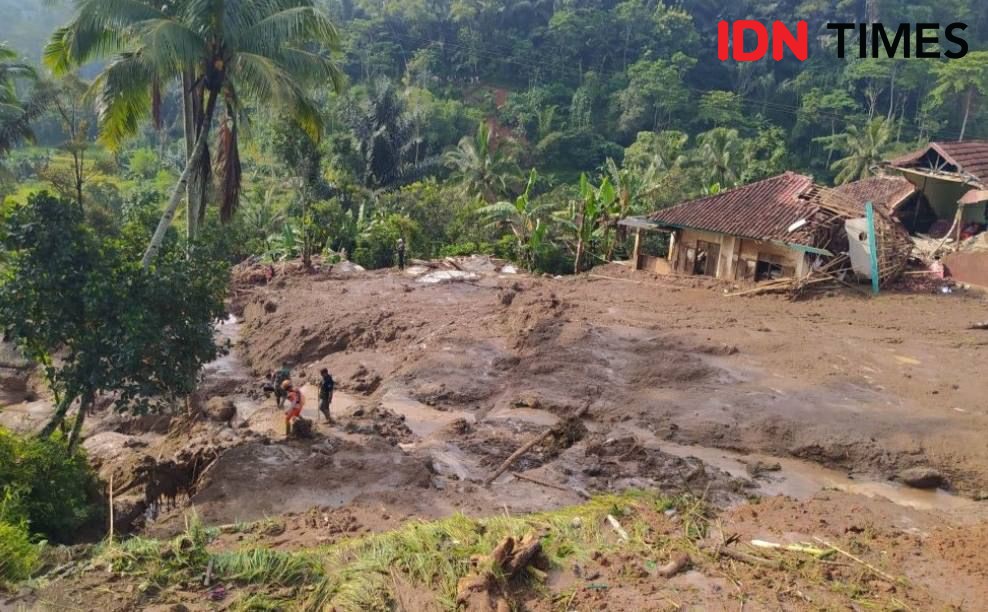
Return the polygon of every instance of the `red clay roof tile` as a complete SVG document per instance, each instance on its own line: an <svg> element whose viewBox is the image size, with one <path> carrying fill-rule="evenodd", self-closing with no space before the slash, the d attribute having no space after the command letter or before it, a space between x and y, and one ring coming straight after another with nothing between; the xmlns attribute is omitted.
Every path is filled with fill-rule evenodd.
<svg viewBox="0 0 988 612"><path fill-rule="evenodd" d="M780 240L788 243L809 246L815 246L813 237L810 233L798 230L788 231L793 224L811 217L817 210L817 206L804 198L814 185L811 177L791 172L787 172L777 176L709 196L681 203L648 216L649 220L661 225L690 228L760 240Z"/></svg>

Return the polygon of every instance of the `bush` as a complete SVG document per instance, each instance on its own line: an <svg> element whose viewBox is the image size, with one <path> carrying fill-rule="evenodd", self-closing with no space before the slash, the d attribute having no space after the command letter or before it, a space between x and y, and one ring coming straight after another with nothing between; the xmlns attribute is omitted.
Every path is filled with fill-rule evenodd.
<svg viewBox="0 0 988 612"><path fill-rule="evenodd" d="M492 254L496 251L493 244L482 242L464 242L452 244L442 246L439 253L439 257L448 257L467 256L475 254Z"/></svg>
<svg viewBox="0 0 988 612"><path fill-rule="evenodd" d="M354 262L368 269L375 269L387 267L394 265L396 256L396 246L399 238L404 238L407 246L406 259L411 258L422 252L422 247L419 243L420 232L417 224L407 217L401 215L393 214L382 219L376 220L371 225L359 238L352 258Z"/></svg>
<svg viewBox="0 0 988 612"><path fill-rule="evenodd" d="M69 452L67 443L61 435L46 439L18 435L0 427L0 520L7 524L26 524L32 532L59 542L71 542L74 534L82 527L100 518L101 512L97 482L90 469L82 451Z"/></svg>
<svg viewBox="0 0 988 612"><path fill-rule="evenodd" d="M159 167L159 162L156 153L151 149L146 147L135 150L132 154L128 164L129 168L129 172L132 177L145 180L154 178L158 171Z"/></svg>
<svg viewBox="0 0 988 612"><path fill-rule="evenodd" d="M0 586L9 585L29 578L39 565L39 547L31 543L27 529L21 524L15 524L0 520Z"/></svg>

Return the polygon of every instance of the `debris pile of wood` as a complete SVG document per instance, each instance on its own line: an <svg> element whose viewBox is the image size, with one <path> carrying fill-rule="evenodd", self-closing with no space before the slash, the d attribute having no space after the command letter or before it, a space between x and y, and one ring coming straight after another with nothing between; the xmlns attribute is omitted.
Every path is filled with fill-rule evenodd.
<svg viewBox="0 0 988 612"><path fill-rule="evenodd" d="M450 270L469 273L483 274L488 273L517 273L517 269L508 261L487 255L471 255L469 256L447 257L431 260L413 259L409 260L409 267L420 267L431 271L440 270Z"/></svg>

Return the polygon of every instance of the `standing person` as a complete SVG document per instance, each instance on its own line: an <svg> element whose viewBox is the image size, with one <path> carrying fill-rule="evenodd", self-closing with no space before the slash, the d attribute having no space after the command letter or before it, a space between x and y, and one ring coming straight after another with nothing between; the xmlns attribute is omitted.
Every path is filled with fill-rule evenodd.
<svg viewBox="0 0 988 612"><path fill-rule="evenodd" d="M282 362L282 367L273 374L273 380L275 391L276 405L279 410L283 408L287 393L283 386L285 382L290 381L291 375L291 370L287 361Z"/></svg>
<svg viewBox="0 0 988 612"><path fill-rule="evenodd" d="M321 368L320 373L322 378L319 393L319 410L325 418L325 422L329 424L333 422L330 416L330 406L332 399L335 386L334 380L329 372L327 368Z"/></svg>
<svg viewBox="0 0 988 612"><path fill-rule="evenodd" d="M403 271L405 267L405 256L406 250L405 243L402 237L398 239L397 246L398 268Z"/></svg>
<svg viewBox="0 0 988 612"><path fill-rule="evenodd" d="M294 388L290 380L285 380L282 385L282 389L286 392L286 396L288 403L288 407L285 412L285 433L286 437L290 436L292 427L294 420L301 416L304 405L304 397L300 389Z"/></svg>

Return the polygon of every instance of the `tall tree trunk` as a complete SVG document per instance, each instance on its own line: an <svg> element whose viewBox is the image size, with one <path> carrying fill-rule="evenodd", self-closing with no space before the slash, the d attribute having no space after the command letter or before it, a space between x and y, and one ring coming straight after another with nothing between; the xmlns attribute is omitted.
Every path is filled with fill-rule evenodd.
<svg viewBox="0 0 988 612"><path fill-rule="evenodd" d="M196 84L195 73L190 68L183 76L183 86L187 83L188 91L183 99L186 118L186 135L187 161L192 161L192 170L186 186L187 196L186 223L187 237L190 241L197 236L200 222L204 215L210 175L210 157L207 139L205 148L196 152L196 146L204 120L203 98L205 87L202 83Z"/></svg>
<svg viewBox="0 0 988 612"><path fill-rule="evenodd" d="M973 98L974 88L970 87L968 90L965 100L965 110L960 133L958 141L963 141L965 133Z"/></svg>
<svg viewBox="0 0 988 612"><path fill-rule="evenodd" d="M889 105L887 115L887 121L891 121L894 113L895 89L895 82L898 65L894 63L892 67L890 78L890 84Z"/></svg>
<svg viewBox="0 0 988 612"><path fill-rule="evenodd" d="M70 452L74 451L81 438L81 432L86 415L91 408L94 400L94 395L91 391L87 391L82 398L74 424L68 442Z"/></svg>
<svg viewBox="0 0 988 612"><path fill-rule="evenodd" d="M75 398L64 395L57 404L55 412L49 421L38 435L42 438L50 437L62 423Z"/></svg>
<svg viewBox="0 0 988 612"><path fill-rule="evenodd" d="M834 147L833 147L835 136L835 119L831 118L831 136L830 143L831 145L828 149L828 155L826 165L828 169L830 168L834 151Z"/></svg>
<svg viewBox="0 0 988 612"><path fill-rule="evenodd" d="M193 170L195 161L206 149L207 140L216 106L218 95L213 92L209 92L208 99L203 120L194 149L172 194L170 201L163 214L142 259L142 266L147 269L163 243L165 235L172 222L176 211Z"/></svg>

